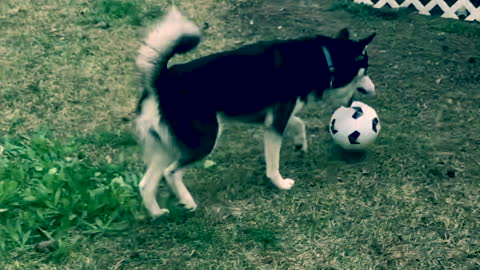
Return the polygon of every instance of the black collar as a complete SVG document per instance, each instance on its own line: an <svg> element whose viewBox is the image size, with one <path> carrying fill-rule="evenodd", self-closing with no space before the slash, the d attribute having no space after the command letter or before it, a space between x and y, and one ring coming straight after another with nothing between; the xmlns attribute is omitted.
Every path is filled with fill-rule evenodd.
<svg viewBox="0 0 480 270"><path fill-rule="evenodd" d="M332 88L334 79L335 68L332 61L331 56L326 46L322 46L322 49L325 56L330 73L330 88Z"/></svg>

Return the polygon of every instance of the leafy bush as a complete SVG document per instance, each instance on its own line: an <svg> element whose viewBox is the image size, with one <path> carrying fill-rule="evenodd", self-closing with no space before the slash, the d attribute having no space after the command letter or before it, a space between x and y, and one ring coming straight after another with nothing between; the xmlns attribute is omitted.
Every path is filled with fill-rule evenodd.
<svg viewBox="0 0 480 270"><path fill-rule="evenodd" d="M25 136L20 139L13 139L6 137L0 138L0 252L14 248L23 249L33 244L46 240L60 240L74 230L89 234L101 233L122 230L128 227L130 223L141 215L136 188L139 179L132 175L125 177L120 174L121 168L107 163L98 165L93 165L88 161L84 159L85 155L79 152L79 144L74 141L62 141L51 138L48 132L43 131L35 133L32 137Z"/></svg>

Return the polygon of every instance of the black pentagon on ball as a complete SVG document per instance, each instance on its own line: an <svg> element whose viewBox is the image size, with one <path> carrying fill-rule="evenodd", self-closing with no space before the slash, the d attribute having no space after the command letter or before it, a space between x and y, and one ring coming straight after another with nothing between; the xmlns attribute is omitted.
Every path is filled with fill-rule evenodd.
<svg viewBox="0 0 480 270"><path fill-rule="evenodd" d="M348 141L349 139L350 144L360 144L357 140L360 135L361 134L357 131L355 131L348 136Z"/></svg>
<svg viewBox="0 0 480 270"><path fill-rule="evenodd" d="M375 133L378 133L378 127L377 129L379 122L379 120L376 116L372 121L372 128Z"/></svg>
<svg viewBox="0 0 480 270"><path fill-rule="evenodd" d="M355 110L355 112L352 116L353 119L357 119L363 115L364 114L362 108L360 107L353 107L351 108Z"/></svg>
<svg viewBox="0 0 480 270"><path fill-rule="evenodd" d="M335 126L336 119L334 119L331 121L330 130L332 134L336 134L338 131L337 129L336 131L334 124Z"/></svg>

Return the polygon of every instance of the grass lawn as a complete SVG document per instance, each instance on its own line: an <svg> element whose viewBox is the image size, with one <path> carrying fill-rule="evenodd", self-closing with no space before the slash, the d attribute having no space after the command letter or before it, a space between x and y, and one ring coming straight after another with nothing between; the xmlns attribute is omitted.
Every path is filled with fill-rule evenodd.
<svg viewBox="0 0 480 270"><path fill-rule="evenodd" d="M282 153L281 167L283 175L298 180L290 192L282 192L272 187L264 175L262 129L256 126L241 124L227 125L218 146L209 158L216 164L206 169L200 163L186 173L186 183L200 207L195 213L187 214L175 209L174 202L161 189L160 200L171 207L172 214L153 222L142 207L137 187L144 169L132 130L133 114L139 94L134 60L143 34L169 5L169 1L137 0L2 0L0 8L0 269L480 269L480 24L356 6L345 0L280 0L276 1L244 0L180 0L175 3L203 29L204 40L198 49L171 62L179 62L260 40L283 39L316 34L334 35L341 28L348 27L357 39L376 31L378 35L369 48L371 66L369 73L377 88L377 97L362 100L376 109L382 122L382 131L376 143L365 156L355 157L343 153L333 146L325 127L333 109L327 105L309 107L300 114L307 124L310 151L302 157L295 151L291 140L286 138Z"/></svg>

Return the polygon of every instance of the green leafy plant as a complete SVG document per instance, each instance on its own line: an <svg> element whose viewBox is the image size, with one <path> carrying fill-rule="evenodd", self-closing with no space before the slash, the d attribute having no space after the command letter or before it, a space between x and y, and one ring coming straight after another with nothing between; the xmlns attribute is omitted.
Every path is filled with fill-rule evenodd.
<svg viewBox="0 0 480 270"><path fill-rule="evenodd" d="M43 130L37 132L31 136L26 136L20 139L0 138L0 144L3 150L0 157L0 226L0 249L5 250L11 248L24 248L35 243L46 239L62 237L68 234L72 229L77 229L86 234L93 234L126 229L132 221L141 216L138 199L134 187L138 184L138 179L129 174L127 182L119 173L116 166L105 164L94 165L80 158L79 145L75 140L66 141L54 140L48 131Z"/></svg>

